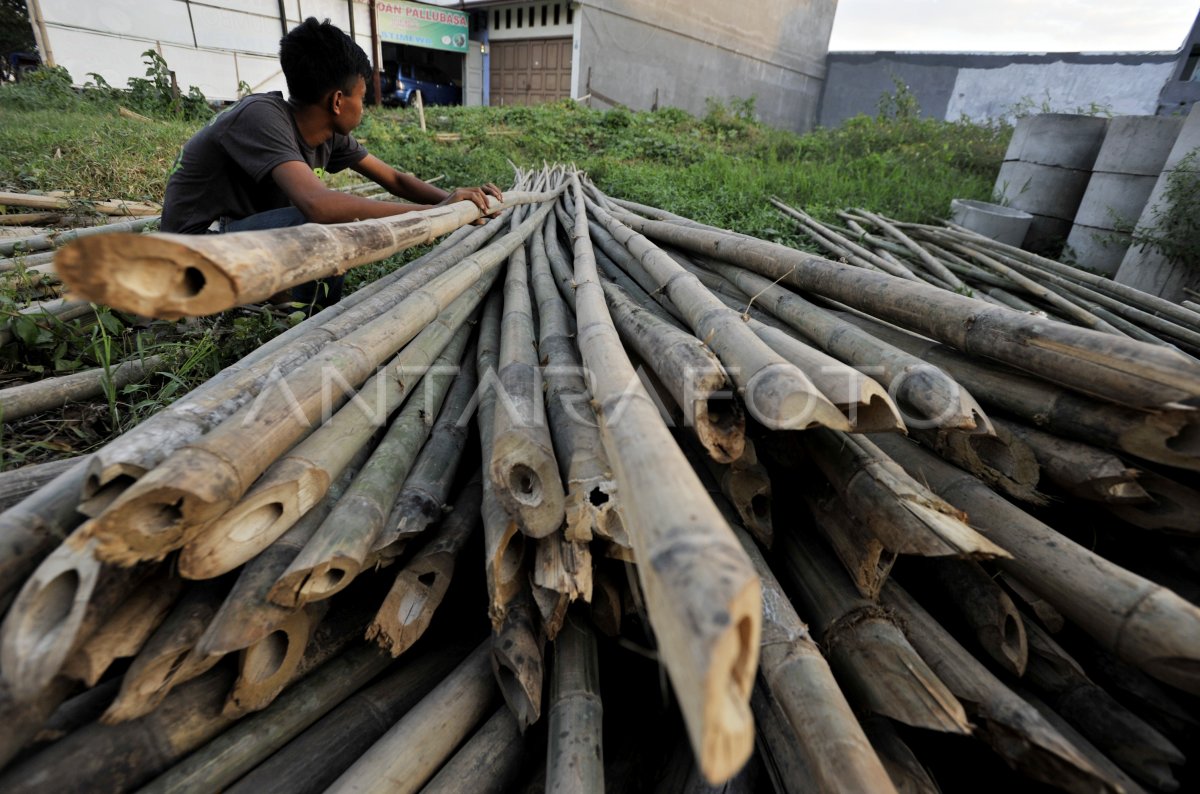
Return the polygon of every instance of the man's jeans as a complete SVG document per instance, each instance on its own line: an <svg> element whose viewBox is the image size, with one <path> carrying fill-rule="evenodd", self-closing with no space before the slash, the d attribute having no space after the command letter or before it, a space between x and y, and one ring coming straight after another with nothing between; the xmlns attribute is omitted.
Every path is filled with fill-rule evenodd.
<svg viewBox="0 0 1200 794"><path fill-rule="evenodd" d="M221 232L248 231L292 227L304 224L308 222L301 212L294 207L286 207L256 214L242 219L223 221L221 225ZM293 301L305 304L311 313L338 302L342 295L344 276L339 275L302 284L292 288L290 297Z"/></svg>

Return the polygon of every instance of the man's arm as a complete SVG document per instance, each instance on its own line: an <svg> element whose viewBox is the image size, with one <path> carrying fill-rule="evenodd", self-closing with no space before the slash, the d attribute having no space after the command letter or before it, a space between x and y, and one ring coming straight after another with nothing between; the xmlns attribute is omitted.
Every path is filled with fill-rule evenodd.
<svg viewBox="0 0 1200 794"><path fill-rule="evenodd" d="M394 195L419 203L436 204L445 200L449 194L440 188L425 182L410 174L404 174L373 155L369 154L350 168L358 173L382 186Z"/></svg>
<svg viewBox="0 0 1200 794"><path fill-rule="evenodd" d="M437 200L419 204L406 204L368 199L327 188L303 161L287 161L271 170L271 177L308 221L318 223L339 223L371 218L381 218L429 208L438 204L469 200L486 212L489 208L484 188L461 188L450 194L413 178L417 183L437 192ZM499 190L489 185L495 192L490 195L500 198Z"/></svg>

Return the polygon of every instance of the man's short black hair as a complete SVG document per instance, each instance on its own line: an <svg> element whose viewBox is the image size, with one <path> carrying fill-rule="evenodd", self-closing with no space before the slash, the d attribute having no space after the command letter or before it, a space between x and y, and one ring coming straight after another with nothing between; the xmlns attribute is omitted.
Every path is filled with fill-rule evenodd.
<svg viewBox="0 0 1200 794"><path fill-rule="evenodd" d="M370 62L365 52L347 35L328 20L321 22L311 16L281 39L280 60L291 98L303 104L315 104L329 91L339 89L347 93L352 90L358 77L368 80L372 78Z"/></svg>

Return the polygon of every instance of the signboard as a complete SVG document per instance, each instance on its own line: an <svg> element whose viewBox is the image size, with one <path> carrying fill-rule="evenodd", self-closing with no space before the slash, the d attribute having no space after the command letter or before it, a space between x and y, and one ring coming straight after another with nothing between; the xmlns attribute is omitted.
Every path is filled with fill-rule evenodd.
<svg viewBox="0 0 1200 794"><path fill-rule="evenodd" d="M377 2L376 7L379 36L382 41L461 53L467 52L468 32L468 18L465 12L398 0L393 2Z"/></svg>

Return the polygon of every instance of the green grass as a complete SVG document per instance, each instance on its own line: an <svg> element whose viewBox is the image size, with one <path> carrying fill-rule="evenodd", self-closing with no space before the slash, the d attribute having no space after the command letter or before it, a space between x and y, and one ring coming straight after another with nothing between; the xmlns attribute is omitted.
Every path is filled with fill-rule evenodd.
<svg viewBox="0 0 1200 794"><path fill-rule="evenodd" d="M839 128L798 135L765 127L753 120L753 101L712 102L701 120L672 107L655 112L597 111L568 100L532 108L428 108L428 132L420 131L415 110L369 110L356 134L371 152L397 167L427 178L444 173L443 187L512 182L511 162L529 169L547 162L575 163L609 194L660 207L705 222L800 247L811 247L793 225L766 202L771 194L829 221L844 207L864 207L902 220L921 221L948 216L951 198L989 199L1010 131L1007 127L921 120L906 96L883 104L887 114L852 119ZM250 307L186 323L144 322L105 310L94 321L25 330L23 338L0 349L0 382L18 382L116 361L140 351L169 353L179 362L170 374L112 395L104 402L30 418L1 428L0 469L90 449L137 422L245 353L289 323L285 312L271 313ZM62 74L52 73L30 83L0 87L0 189L18 191L72 190L82 201L116 198L161 200L168 170L183 143L204 121L180 119L146 81L141 98L104 88L78 94ZM0 313L27 302L30 286L18 275L0 275ZM424 252L424 247L350 273L351 290ZM151 121L130 120L117 115L121 103L153 116ZM331 185L358 180L350 173L331 176ZM439 143L438 132L460 134L458 141Z"/></svg>

